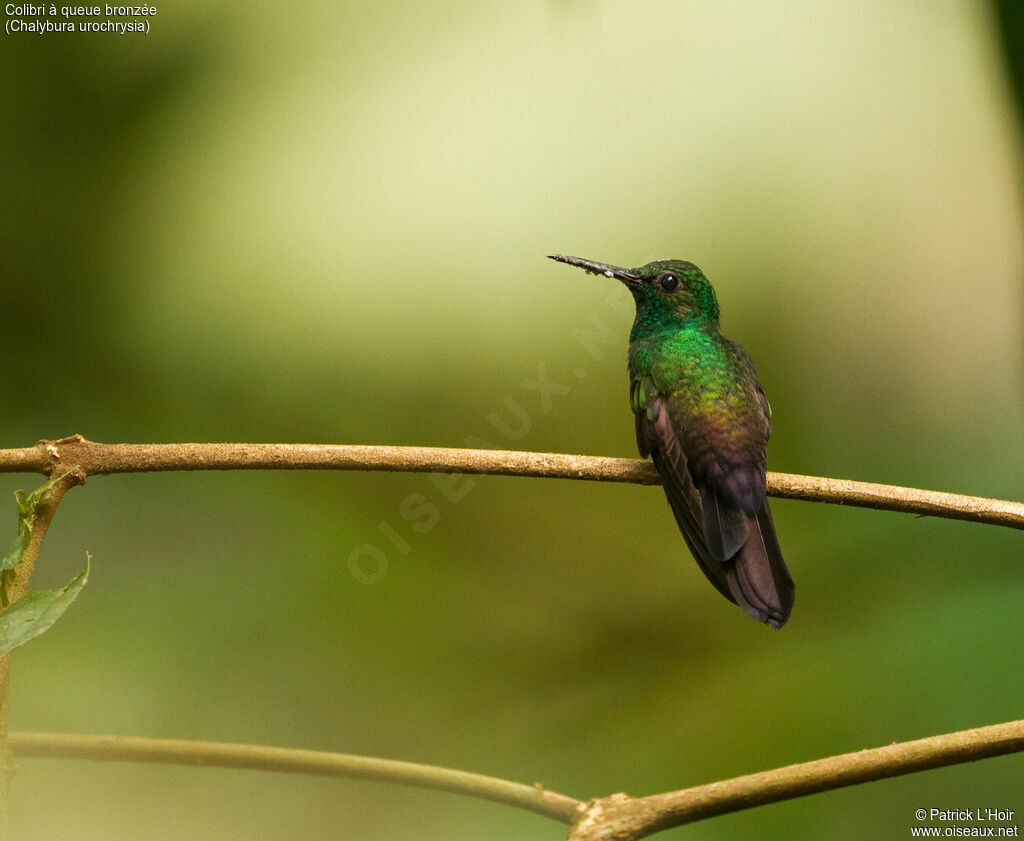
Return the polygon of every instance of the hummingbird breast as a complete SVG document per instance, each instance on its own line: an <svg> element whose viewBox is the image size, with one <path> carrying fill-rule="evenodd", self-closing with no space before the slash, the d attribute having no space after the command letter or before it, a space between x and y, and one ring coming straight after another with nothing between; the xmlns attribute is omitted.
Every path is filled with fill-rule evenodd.
<svg viewBox="0 0 1024 841"><path fill-rule="evenodd" d="M770 428L767 409L753 365L745 352L739 345L724 338L716 329L685 328L653 341L645 355L649 361L649 374L658 392L666 397L670 419L686 455L690 472L698 488L711 487L751 515L760 509L765 497L766 449Z"/></svg>

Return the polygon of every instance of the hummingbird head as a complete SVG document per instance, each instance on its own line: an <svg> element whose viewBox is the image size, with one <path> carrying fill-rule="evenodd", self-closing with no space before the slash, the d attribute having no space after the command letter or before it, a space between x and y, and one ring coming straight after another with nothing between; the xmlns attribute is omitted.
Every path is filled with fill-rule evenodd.
<svg viewBox="0 0 1024 841"><path fill-rule="evenodd" d="M717 327L719 323L719 309L715 293L711 285L699 268L690 262L676 259L651 262L641 267L629 269L565 255L547 255L551 259L581 268L588 272L620 280L632 292L637 310L637 327L643 324L652 328L662 324L672 325L701 320L708 320Z"/></svg>

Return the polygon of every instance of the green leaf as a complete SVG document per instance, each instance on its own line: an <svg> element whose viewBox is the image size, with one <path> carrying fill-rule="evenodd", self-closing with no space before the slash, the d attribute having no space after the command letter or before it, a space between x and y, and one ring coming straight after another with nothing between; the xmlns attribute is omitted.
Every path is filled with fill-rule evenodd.
<svg viewBox="0 0 1024 841"><path fill-rule="evenodd" d="M91 557L87 552L86 563L82 571L63 588L59 590L38 591L29 593L0 613L0 657L47 631L60 617L79 594L88 579Z"/></svg>
<svg viewBox="0 0 1024 841"><path fill-rule="evenodd" d="M28 547L31 537L31 528L37 506L45 493L68 475L72 471L68 471L52 479L29 494L19 490L15 492L16 499L19 511L19 525L18 534L10 550L0 561L0 571L13 569L21 560Z"/></svg>

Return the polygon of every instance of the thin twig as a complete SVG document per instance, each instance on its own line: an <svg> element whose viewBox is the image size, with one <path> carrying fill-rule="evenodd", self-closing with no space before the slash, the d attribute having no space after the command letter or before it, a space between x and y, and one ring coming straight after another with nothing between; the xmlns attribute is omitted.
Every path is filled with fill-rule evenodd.
<svg viewBox="0 0 1024 841"><path fill-rule="evenodd" d="M789 766L678 791L633 799L621 794L593 801L579 817L569 835L569 841L634 841L663 830L713 816L866 782L1017 752L1024 751L1024 719L1000 724L925 738Z"/></svg>
<svg viewBox="0 0 1024 841"><path fill-rule="evenodd" d="M123 761L239 768L374 780L446 791L501 803L534 812L569 824L584 806L580 801L545 789L463 771L415 763L320 751L240 744L98 735L80 735L49 733L11 733L10 744L17 756L108 761Z"/></svg>
<svg viewBox="0 0 1024 841"><path fill-rule="evenodd" d="M128 761L244 768L375 780L448 791L516 806L571 825L568 841L634 841L662 830L722 814L866 782L1018 752L1024 750L1024 719L850 753L667 793L638 798L619 794L585 803L545 789L461 771L413 763L315 751L232 744L107 736L91 736L45 733L12 733L9 743L19 756L108 761Z"/></svg>
<svg viewBox="0 0 1024 841"><path fill-rule="evenodd" d="M28 545L13 572L13 579L9 584L6 596L8 605L17 602L27 591L42 544L50 524L64 495L70 488L84 480L84 474L74 471L69 471L46 490L35 507L29 524L30 534ZM8 736L10 716L10 675L11 653L0 658L0 759L5 759L10 749ZM0 768L0 841L6 841L8 833L8 814L10 779L9 765L4 761Z"/></svg>
<svg viewBox="0 0 1024 841"><path fill-rule="evenodd" d="M657 485L661 481L651 462L634 459L513 451L358 445L189 443L177 444L102 444L74 436L57 441L43 441L34 447L0 450L0 472L39 472L48 474L60 465L79 465L87 475L163 471L253 469L310 469L411 472L445 472L571 479ZM865 482L779 473L768 473L768 493L776 497L848 505L965 520L1024 529L1024 503Z"/></svg>

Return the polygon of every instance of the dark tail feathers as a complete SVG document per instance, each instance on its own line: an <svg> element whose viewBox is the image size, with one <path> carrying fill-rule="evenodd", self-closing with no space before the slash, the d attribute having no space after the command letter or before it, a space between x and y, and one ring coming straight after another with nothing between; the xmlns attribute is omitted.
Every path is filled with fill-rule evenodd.
<svg viewBox="0 0 1024 841"><path fill-rule="evenodd" d="M788 619L794 603L795 588L779 546L768 504L766 500L757 515L749 518L749 530L747 540L733 558L724 563L726 577L732 597L748 615L778 630Z"/></svg>

